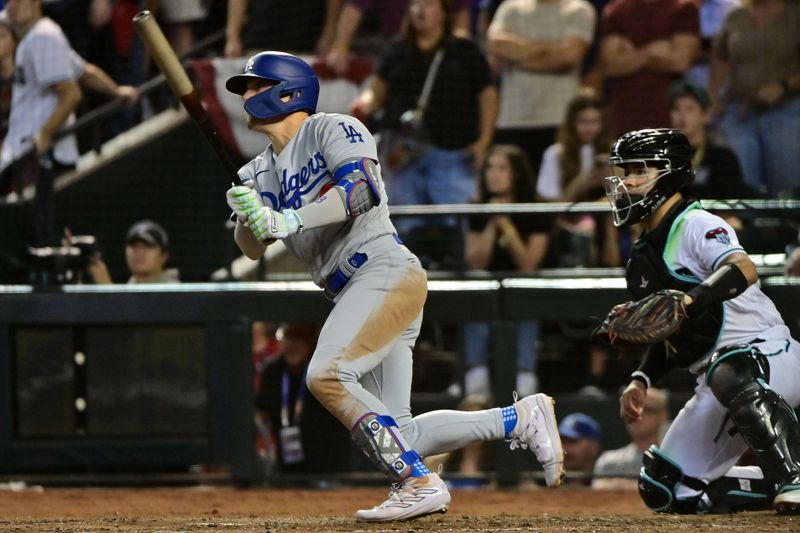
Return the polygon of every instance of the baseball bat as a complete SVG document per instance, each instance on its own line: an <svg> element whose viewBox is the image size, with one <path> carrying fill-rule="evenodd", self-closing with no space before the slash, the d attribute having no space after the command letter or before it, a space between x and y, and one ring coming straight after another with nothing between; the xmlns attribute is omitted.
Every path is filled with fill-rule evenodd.
<svg viewBox="0 0 800 533"><path fill-rule="evenodd" d="M153 16L149 11L142 11L134 16L133 21L134 26L160 70L166 78L171 89L200 129L222 164L229 179L236 185L242 185L237 170L227 151L210 121L190 79Z"/></svg>

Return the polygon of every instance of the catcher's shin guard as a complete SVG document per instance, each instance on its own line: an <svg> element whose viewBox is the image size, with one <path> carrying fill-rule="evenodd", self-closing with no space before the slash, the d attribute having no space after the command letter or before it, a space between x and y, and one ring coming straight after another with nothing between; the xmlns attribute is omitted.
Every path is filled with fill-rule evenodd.
<svg viewBox="0 0 800 533"><path fill-rule="evenodd" d="M393 418L389 416L381 416L374 413L366 413L355 425L351 431L351 435L354 441L370 460L394 482L398 482L410 477L426 476L430 473L422 462L421 457L413 450L406 447Z"/></svg>
<svg viewBox="0 0 800 533"><path fill-rule="evenodd" d="M655 512L685 514L696 514L702 493L686 498L677 498L678 485L684 485L696 491L704 491L707 485L701 480L684 474L680 466L664 454L657 446L653 445L643 454L643 466L640 471L638 486L640 495L646 506Z"/></svg>
<svg viewBox="0 0 800 533"><path fill-rule="evenodd" d="M756 456L767 478L782 482L800 476L800 428L795 413L782 397L768 386L768 362L758 349L750 345L723 348L713 355L706 376L707 383L716 397L727 410L737 429Z"/></svg>

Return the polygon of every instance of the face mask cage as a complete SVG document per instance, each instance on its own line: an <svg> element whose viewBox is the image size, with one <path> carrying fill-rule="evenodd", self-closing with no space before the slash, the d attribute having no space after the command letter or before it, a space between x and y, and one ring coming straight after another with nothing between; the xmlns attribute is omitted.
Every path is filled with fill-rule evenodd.
<svg viewBox="0 0 800 533"><path fill-rule="evenodd" d="M605 192L612 209L613 221L616 227L639 221L649 214L648 208L654 198L648 195L656 186L659 180L673 171L669 160L653 159L648 160L618 159L611 158L610 165L612 174L604 179Z"/></svg>

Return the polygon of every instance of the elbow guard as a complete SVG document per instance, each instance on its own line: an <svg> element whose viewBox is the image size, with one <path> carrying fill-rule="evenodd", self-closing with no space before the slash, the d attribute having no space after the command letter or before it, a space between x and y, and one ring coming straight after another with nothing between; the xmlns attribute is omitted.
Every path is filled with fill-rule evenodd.
<svg viewBox="0 0 800 533"><path fill-rule="evenodd" d="M746 277L739 267L733 263L727 263L718 269L701 284L696 286L687 293L693 300L689 307L692 312L696 313L703 310L713 304L734 298L743 292L749 287L749 283Z"/></svg>
<svg viewBox="0 0 800 533"><path fill-rule="evenodd" d="M348 160L339 165L333 173L334 187L342 197L348 219L352 219L367 212L374 207L380 204L381 199L380 188L380 178L377 166L374 161L368 158L357 158Z"/></svg>

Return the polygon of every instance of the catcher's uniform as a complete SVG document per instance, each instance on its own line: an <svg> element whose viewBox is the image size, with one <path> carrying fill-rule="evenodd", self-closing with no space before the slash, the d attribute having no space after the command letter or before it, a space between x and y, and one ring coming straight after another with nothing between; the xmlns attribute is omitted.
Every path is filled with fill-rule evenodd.
<svg viewBox="0 0 800 533"><path fill-rule="evenodd" d="M768 361L769 386L784 398L795 409L800 403L800 344L791 338L789 330L772 302L762 291L759 284L754 284L737 297L723 302L696 316L691 316L682 323L680 333L671 339L675 352L655 347L647 355L641 367L653 382L659 379L674 365L686 368L698 375L695 393L680 412L670 427L660 447L661 451L681 467L684 474L707 481L721 478L748 448L740 434L734 431L726 410L716 398L707 384L704 372L712 354L718 348L738 344L755 344ZM710 276L731 253L744 252L732 227L719 217L703 210L698 201L683 200L674 206L657 227L637 241L626 269L627 287L637 300L662 289L674 289L686 292ZM691 491L684 487L678 494Z"/></svg>

